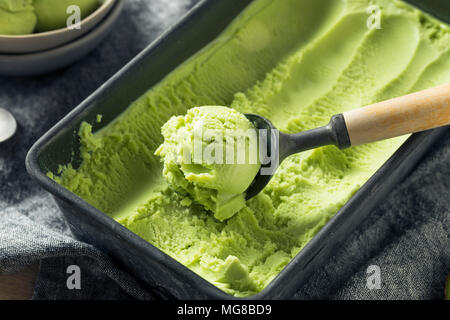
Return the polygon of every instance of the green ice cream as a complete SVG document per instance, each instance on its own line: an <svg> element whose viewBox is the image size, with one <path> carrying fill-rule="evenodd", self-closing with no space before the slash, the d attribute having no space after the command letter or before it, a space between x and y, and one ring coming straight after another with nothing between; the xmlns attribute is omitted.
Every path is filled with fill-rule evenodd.
<svg viewBox="0 0 450 320"><path fill-rule="evenodd" d="M282 131L293 133L327 124L332 115L375 102L450 82L450 27L401 2L385 0L285 0L281 1L255 0L218 38L167 76L135 102L116 120L93 135L91 124L84 123L80 130L82 161L80 165L62 165L58 174L48 174L55 180L224 291L235 296L249 296L261 291L297 254L351 197L403 143L404 137L343 150L330 146L294 155L284 161L267 187L227 221L220 222L188 194L180 194L169 187L162 174L162 165L155 151L164 140L160 128L174 115L183 115L193 107L205 105L224 105L244 113L255 113L267 117ZM369 4L381 8L381 29L367 27Z"/></svg>
<svg viewBox="0 0 450 320"><path fill-rule="evenodd" d="M173 117L163 126L162 131L165 141L156 151L156 155L163 157L164 163L163 175L172 187L177 190L191 195L194 200L203 205L209 210L213 211L216 218L221 221L229 218L245 206L245 192L253 180L259 170L257 140L250 137L257 137L255 129L252 124L244 115L237 111L226 107L214 106L191 108L185 116L179 116Z"/></svg>
<svg viewBox="0 0 450 320"><path fill-rule="evenodd" d="M0 34L7 35L22 35L32 33L36 25L37 19L34 13L34 9L32 5L32 0L0 0Z"/></svg>
<svg viewBox="0 0 450 320"><path fill-rule="evenodd" d="M82 20L98 8L100 3L99 0L34 0L35 11L38 19L36 29L37 32L43 32L63 28L67 26L67 20L70 15L67 11L67 8L72 5L76 5L80 8L81 18Z"/></svg>
<svg viewBox="0 0 450 320"><path fill-rule="evenodd" d="M83 19L96 10L101 4L101 0L0 0L0 35L21 35L30 34L34 32L42 32L49 31L66 27L68 18L73 12L67 12L68 6L75 5L80 8L81 19Z"/></svg>

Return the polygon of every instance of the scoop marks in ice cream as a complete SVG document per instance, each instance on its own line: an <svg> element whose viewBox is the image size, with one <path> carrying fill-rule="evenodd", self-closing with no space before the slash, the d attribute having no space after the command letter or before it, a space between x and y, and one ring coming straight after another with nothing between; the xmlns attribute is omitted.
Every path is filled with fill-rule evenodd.
<svg viewBox="0 0 450 320"><path fill-rule="evenodd" d="M353 195L389 158L408 137L402 137L341 150L331 145L294 155L284 160L265 189L229 219L220 222L187 192L176 192L163 175L163 165L155 152L165 140L160 128L173 116L186 115L195 106L216 105L227 106L240 112L258 114L267 118L282 132L295 133L327 124L332 115L373 103L450 82L450 27L432 18L403 2L387 0L255 0L213 41L169 74L135 101L118 118L93 134L91 124L83 123L79 131L81 151L72 164L62 164L59 172L49 173L55 180L135 233L224 291L235 296L250 296L264 289ZM167 150L177 144L177 133L171 126L190 126L189 121L202 117L198 109L187 123L183 116L167 126L165 135L175 140L162 148ZM373 4L381 8L381 29L367 28L367 8ZM187 176L176 166L165 171L167 175L183 174L174 184L181 183ZM217 174L204 179L212 186L221 179ZM198 173L192 170L194 179L201 181ZM211 190L207 190L205 199L211 198Z"/></svg>
<svg viewBox="0 0 450 320"><path fill-rule="evenodd" d="M163 175L170 185L177 190L190 195L196 201L214 213L215 218L222 221L231 217L245 206L245 192L253 180L260 168L257 151L256 131L251 122L242 114L234 109L218 106L206 106L190 109L185 116L173 116L162 128L164 143L156 150L156 155L162 156L164 164Z"/></svg>

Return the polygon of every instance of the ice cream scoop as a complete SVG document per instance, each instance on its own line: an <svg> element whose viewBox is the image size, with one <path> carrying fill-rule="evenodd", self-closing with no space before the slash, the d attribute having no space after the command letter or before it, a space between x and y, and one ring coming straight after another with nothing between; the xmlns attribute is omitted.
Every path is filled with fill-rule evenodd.
<svg viewBox="0 0 450 320"><path fill-rule="evenodd" d="M332 116L328 125L295 134L288 134L278 131L269 120L261 116L253 114L245 114L257 129L270 131L266 140L269 161L264 163L252 183L246 191L246 201L260 193L269 182L281 162L290 155L304 151L328 145L334 145L341 149L422 131L450 124L450 84L441 86L378 103Z"/></svg>
<svg viewBox="0 0 450 320"><path fill-rule="evenodd" d="M15 119L10 112L2 108L0 108L0 143L1 143L7 140L13 136L16 131L17 127L17 123Z"/></svg>
<svg viewBox="0 0 450 320"><path fill-rule="evenodd" d="M190 109L185 116L173 116L162 128L164 142L156 151L156 155L160 156L164 164L163 175L169 184L176 190L183 194L189 194L195 201L214 213L215 217L221 221L228 219L245 206L245 192L260 169L256 151L252 151L252 147L257 148L256 131L251 122L241 113L233 109L221 106L204 106ZM251 143L252 136L255 143Z"/></svg>

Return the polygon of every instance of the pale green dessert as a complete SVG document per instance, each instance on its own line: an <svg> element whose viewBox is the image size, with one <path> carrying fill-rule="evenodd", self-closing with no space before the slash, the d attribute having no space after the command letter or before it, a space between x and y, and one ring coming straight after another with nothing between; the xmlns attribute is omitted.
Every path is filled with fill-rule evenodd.
<svg viewBox="0 0 450 320"><path fill-rule="evenodd" d="M330 146L294 155L284 161L267 187L227 221L220 222L189 196L181 195L168 186L162 174L162 163L154 153L164 140L160 128L174 115L184 115L192 107L208 105L229 106L243 113L255 113L267 117L282 131L293 133L326 124L332 115L368 104L450 82L450 27L399 1L377 0L285 0L281 1L255 0L218 38L167 76L135 102L117 119L99 132L92 133L90 124L84 123L80 129L81 149L81 165L63 165L58 175L49 174L55 180L224 291L235 296L250 296L264 289L314 236L401 145L405 137L342 150ZM381 8L381 29L369 29L367 7L374 4Z"/></svg>
<svg viewBox="0 0 450 320"><path fill-rule="evenodd" d="M37 20L32 4L32 0L0 0L0 34L7 35L22 35L32 33L35 28Z"/></svg>
<svg viewBox="0 0 450 320"><path fill-rule="evenodd" d="M98 8L100 3L99 0L34 0L34 6L37 19L36 32L43 32L63 28L67 26L67 20L73 11L67 12L68 7L74 5L80 7L81 20L88 16Z"/></svg>
<svg viewBox="0 0 450 320"><path fill-rule="evenodd" d="M101 4L102 0L0 0L0 35L22 35L31 34L34 32L42 32L49 31L66 27L68 18L76 12L72 10L68 10L70 6L77 6L80 10L80 21L88 16L96 10Z"/></svg>
<svg viewBox="0 0 450 320"><path fill-rule="evenodd" d="M253 125L244 115L235 110L226 107L216 106L207 106L190 109L185 116L174 116L163 126L162 131L164 142L157 150L155 154L162 157L164 164L163 174L165 178L173 188L185 194L189 194L193 199L213 212L215 217L221 221L228 219L245 206L245 197L244 193L250 185L260 168L258 159L257 134Z"/></svg>

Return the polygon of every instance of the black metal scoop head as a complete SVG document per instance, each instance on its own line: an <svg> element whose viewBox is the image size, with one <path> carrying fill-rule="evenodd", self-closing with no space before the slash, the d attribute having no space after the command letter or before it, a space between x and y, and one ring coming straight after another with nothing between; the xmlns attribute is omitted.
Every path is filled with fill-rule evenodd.
<svg viewBox="0 0 450 320"><path fill-rule="evenodd" d="M251 184L246 191L246 200L248 200L255 196L262 191L272 178L273 174L264 174L263 168L268 168L272 165L278 166L278 164L274 164L272 160L272 150L278 153L279 147L279 138L275 135L279 132L269 120L261 116L253 114L245 114L248 120L250 120L257 130L266 130L266 147L267 152L265 156L267 157L261 166L261 168ZM273 169L276 170L276 167Z"/></svg>
<svg viewBox="0 0 450 320"><path fill-rule="evenodd" d="M295 134L285 134L276 129L274 125L267 119L261 116L253 114L244 114L250 120L257 130L267 130L265 142L267 149L267 155L262 162L261 168L251 184L246 191L246 200L253 198L265 188L271 179L279 165L284 159L293 154L312 149L328 145L335 145L343 150L351 145L350 140L343 115L339 114L332 117L328 125L314 129Z"/></svg>

